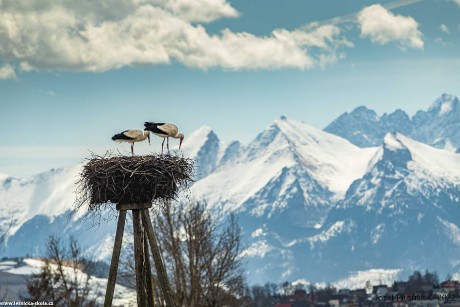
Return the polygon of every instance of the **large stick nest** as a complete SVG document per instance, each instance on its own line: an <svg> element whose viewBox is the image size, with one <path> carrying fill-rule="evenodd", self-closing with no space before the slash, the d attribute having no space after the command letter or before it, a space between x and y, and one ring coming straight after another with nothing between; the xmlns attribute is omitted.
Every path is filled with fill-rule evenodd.
<svg viewBox="0 0 460 307"><path fill-rule="evenodd" d="M99 209L99 205L108 203L108 202L120 204L149 203L158 200L171 200L177 198L180 187L187 187L192 180L194 171L192 160L176 156L164 155L150 155L129 157L127 156L93 156L83 167L78 184L77 193L79 194L77 202L77 208L87 203L89 211Z"/></svg>

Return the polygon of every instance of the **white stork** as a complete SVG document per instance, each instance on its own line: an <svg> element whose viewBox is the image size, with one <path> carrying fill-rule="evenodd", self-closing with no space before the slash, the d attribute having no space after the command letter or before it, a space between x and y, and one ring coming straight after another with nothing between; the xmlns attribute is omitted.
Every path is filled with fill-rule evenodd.
<svg viewBox="0 0 460 307"><path fill-rule="evenodd" d="M135 141L136 142L140 142L146 140L144 139L148 139L150 145L150 131L146 130L144 130L144 132L140 130L133 129L131 130L126 130L120 133L113 136L112 139L113 141L122 142L127 142L131 143L131 151L133 157L134 155L133 149Z"/></svg>
<svg viewBox="0 0 460 307"><path fill-rule="evenodd" d="M166 123L161 123L145 122L144 127L145 125L145 130L151 131L152 132L156 135L163 138L162 147L162 155L163 153L164 141L167 140L167 144L168 154L169 152L169 137L180 139L179 148L180 149L182 143L184 138L184 136L182 133L178 133L178 128L174 124Z"/></svg>

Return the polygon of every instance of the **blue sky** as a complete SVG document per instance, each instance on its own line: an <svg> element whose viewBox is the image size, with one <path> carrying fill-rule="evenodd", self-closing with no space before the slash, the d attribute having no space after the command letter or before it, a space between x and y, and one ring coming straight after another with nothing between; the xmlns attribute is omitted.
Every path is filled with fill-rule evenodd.
<svg viewBox="0 0 460 307"><path fill-rule="evenodd" d="M300 0L167 0L57 1L0 0L0 129L4 132L0 143L0 173L22 176L82 161L88 154L88 150L102 151L115 148L127 153L130 147L110 141L112 135L125 129L141 128L144 121L175 122L185 135L204 125L212 126L221 139L248 142L280 114L303 121L321 129L342 113L361 105L374 109L380 114L400 108L411 114L420 109L425 109L443 93L460 94L460 0L345 1L341 0L308 1ZM150 149L158 150L159 138L155 143Z"/></svg>

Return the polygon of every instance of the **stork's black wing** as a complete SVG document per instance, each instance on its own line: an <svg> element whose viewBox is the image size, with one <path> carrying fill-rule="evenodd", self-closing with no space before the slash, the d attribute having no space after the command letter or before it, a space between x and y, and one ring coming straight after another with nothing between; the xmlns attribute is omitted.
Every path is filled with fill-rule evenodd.
<svg viewBox="0 0 460 307"><path fill-rule="evenodd" d="M126 130L122 132L113 136L112 139L112 140L116 141L117 140L131 140L135 139L124 134L126 132L130 130Z"/></svg>
<svg viewBox="0 0 460 307"><path fill-rule="evenodd" d="M157 123L149 122L145 122L144 127L145 125L145 130L151 131L151 132L159 134L166 134L167 136L167 133L157 126L165 125L163 124L165 123Z"/></svg>
<svg viewBox="0 0 460 307"><path fill-rule="evenodd" d="M164 123L147 122L144 123L144 124L145 128L146 127L154 125L159 126L164 125Z"/></svg>

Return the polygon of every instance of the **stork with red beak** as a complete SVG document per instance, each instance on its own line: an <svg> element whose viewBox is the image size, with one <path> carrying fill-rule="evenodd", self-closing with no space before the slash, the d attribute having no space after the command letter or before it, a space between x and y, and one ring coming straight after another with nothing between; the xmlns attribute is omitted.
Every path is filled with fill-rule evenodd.
<svg viewBox="0 0 460 307"><path fill-rule="evenodd" d="M143 141L146 139L148 139L150 145L150 131L146 130L143 131L139 130L133 129L131 130L126 130L120 133L113 136L112 139L113 141L122 142L127 142L131 143L131 151L133 157L134 155L133 149L134 147L134 143Z"/></svg>
<svg viewBox="0 0 460 307"><path fill-rule="evenodd" d="M178 128L174 124L164 123L145 122L144 127L145 125L145 130L151 131L153 133L158 136L163 138L162 147L162 155L163 153L164 141L167 140L167 145L168 153L169 155L169 137L180 139L179 148L180 150L184 137L183 133L178 133Z"/></svg>

